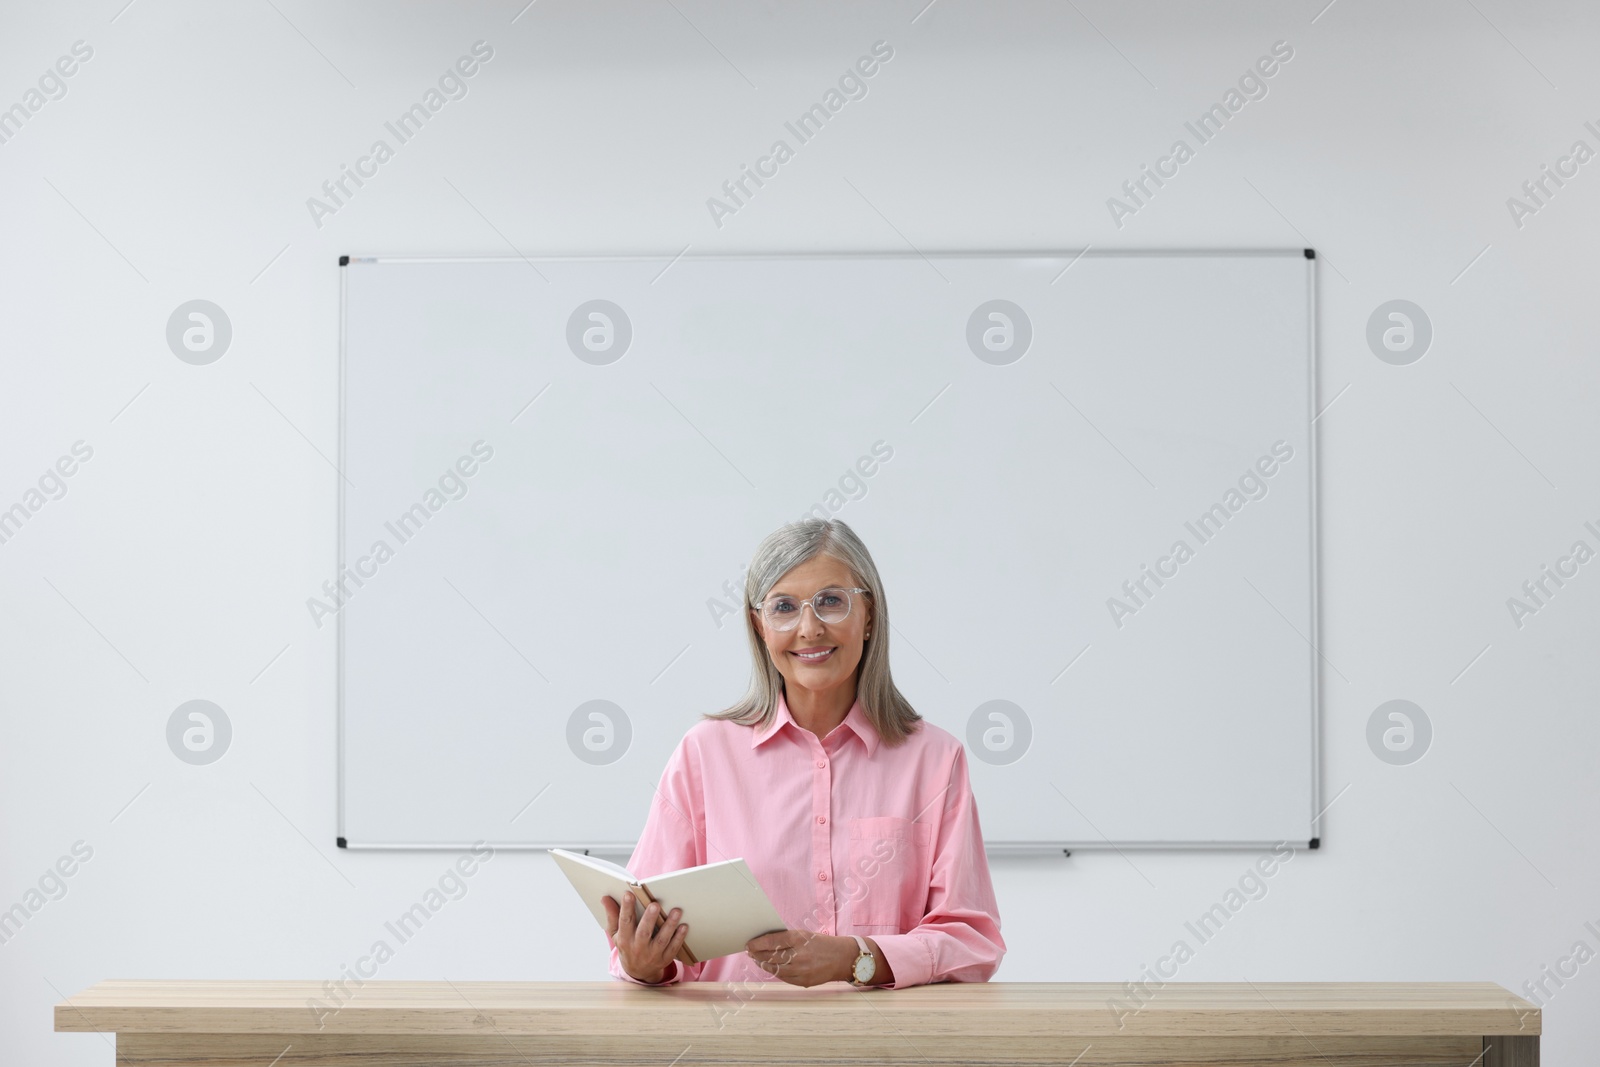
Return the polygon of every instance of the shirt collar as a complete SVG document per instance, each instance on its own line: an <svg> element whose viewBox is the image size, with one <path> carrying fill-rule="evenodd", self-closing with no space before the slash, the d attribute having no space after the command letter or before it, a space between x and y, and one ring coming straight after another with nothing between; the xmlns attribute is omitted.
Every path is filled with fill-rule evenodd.
<svg viewBox="0 0 1600 1067"><path fill-rule="evenodd" d="M880 737L868 718L857 697L842 722L854 731L864 744L869 758L875 753ZM753 729L752 748L757 747L782 730L786 724L797 730L804 730L794 719L787 705L784 695L780 690L777 700L777 708L770 722L764 727Z"/></svg>

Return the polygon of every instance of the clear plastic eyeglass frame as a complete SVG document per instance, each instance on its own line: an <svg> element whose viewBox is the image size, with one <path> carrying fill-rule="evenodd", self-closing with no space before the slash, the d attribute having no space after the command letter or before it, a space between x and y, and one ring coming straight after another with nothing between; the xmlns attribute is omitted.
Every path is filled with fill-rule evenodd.
<svg viewBox="0 0 1600 1067"><path fill-rule="evenodd" d="M853 594L871 593L867 588L828 587L817 592L809 599L771 597L765 602L755 605L761 612L762 616L776 631L787 631L797 626L806 606L810 605L813 613L819 621L828 624L836 624L849 617L853 609ZM844 615L832 620L822 620L817 599L828 593L844 593L846 602ZM785 616L776 615L767 610L767 604L776 599L799 599L799 609Z"/></svg>

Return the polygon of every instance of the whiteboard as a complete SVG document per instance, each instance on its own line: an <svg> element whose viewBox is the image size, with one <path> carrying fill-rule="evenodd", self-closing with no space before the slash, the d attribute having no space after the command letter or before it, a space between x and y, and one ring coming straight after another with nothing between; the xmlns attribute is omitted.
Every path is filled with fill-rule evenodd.
<svg viewBox="0 0 1600 1067"><path fill-rule="evenodd" d="M1319 807L1314 305L1315 259L1298 249L1241 251L826 254L342 259L339 579L314 615L338 633L339 844L351 848L559 847L630 853L667 759L687 729L745 692L751 663L739 605L748 558L770 530L808 513L847 521L871 549L885 585L894 681L927 720L963 739L988 849L1245 847L1316 839Z"/></svg>

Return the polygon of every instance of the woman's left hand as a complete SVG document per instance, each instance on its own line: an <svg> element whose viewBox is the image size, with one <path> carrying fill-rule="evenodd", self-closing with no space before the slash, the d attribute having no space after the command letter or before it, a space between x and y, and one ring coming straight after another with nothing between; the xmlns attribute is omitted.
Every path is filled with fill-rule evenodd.
<svg viewBox="0 0 1600 1067"><path fill-rule="evenodd" d="M853 937L826 935L804 930L787 930L760 935L747 942L747 954L762 968L787 983L807 987L827 982L849 980L859 947Z"/></svg>

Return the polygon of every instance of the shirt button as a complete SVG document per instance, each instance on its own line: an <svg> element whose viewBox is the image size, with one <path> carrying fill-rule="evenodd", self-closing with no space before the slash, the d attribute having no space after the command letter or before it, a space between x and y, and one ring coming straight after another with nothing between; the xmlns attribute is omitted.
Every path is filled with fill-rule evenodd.
<svg viewBox="0 0 1600 1067"><path fill-rule="evenodd" d="M826 824L826 817L822 816L818 816L816 821L820 824Z"/></svg>
<svg viewBox="0 0 1600 1067"><path fill-rule="evenodd" d="M826 761L822 760L818 760L815 765L819 768L823 768L826 767Z"/></svg>
<svg viewBox="0 0 1600 1067"><path fill-rule="evenodd" d="M827 876L826 872L820 871L818 873L818 879L822 881L826 881L828 876Z"/></svg>

